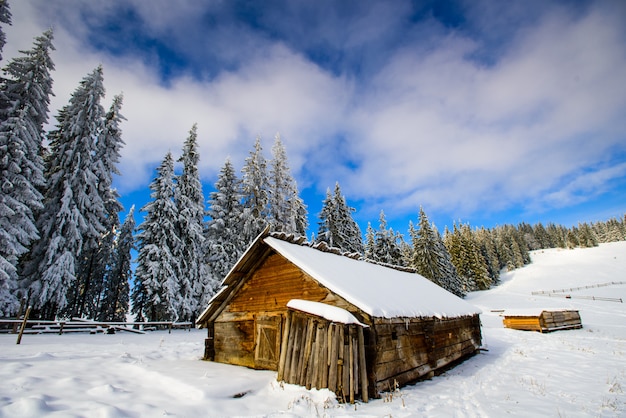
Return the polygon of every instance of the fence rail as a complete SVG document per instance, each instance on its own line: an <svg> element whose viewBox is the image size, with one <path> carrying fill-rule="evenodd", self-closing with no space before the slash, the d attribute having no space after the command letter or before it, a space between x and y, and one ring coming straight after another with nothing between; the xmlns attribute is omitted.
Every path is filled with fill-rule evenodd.
<svg viewBox="0 0 626 418"><path fill-rule="evenodd" d="M602 283L598 284L576 287L562 289L558 289L545 291L535 291L531 292L532 295L536 295L552 297L561 297L569 299L582 299L602 301L606 301L623 303L623 300L620 298L600 297L594 296L573 296L569 293L571 292L588 289L604 287L616 285L621 285L626 284L625 280L617 282L613 281L613 282Z"/></svg>
<svg viewBox="0 0 626 418"><path fill-rule="evenodd" d="M56 333L61 334L73 332L88 332L92 333L122 331L137 333L142 333L159 328L166 328L170 334L172 329L191 329L193 325L191 322L156 321L150 322L146 321L138 322L134 321L124 322L112 322L94 321L77 318L73 318L70 320L36 320L12 319L0 319L0 333L11 333L16 334L19 327L23 325L23 332L29 334Z"/></svg>
<svg viewBox="0 0 626 418"><path fill-rule="evenodd" d="M564 293L581 290L604 287L615 285L619 285L626 284L626 282L622 281L618 282L611 282L591 285L578 287L569 288L543 291L534 291L530 293L533 295L538 295L558 293Z"/></svg>

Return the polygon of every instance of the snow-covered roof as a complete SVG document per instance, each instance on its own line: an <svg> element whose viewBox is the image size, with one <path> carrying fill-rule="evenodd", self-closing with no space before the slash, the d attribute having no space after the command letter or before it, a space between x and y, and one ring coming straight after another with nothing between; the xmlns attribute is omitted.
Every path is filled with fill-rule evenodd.
<svg viewBox="0 0 626 418"><path fill-rule="evenodd" d="M324 286L371 316L388 318L401 317L430 317L447 318L471 315L482 313L479 309L421 276L415 273L406 272L351 258L284 241L273 237L265 237L264 242Z"/></svg>
<svg viewBox="0 0 626 418"><path fill-rule="evenodd" d="M356 319L351 313L344 309L334 306L322 303L298 299L292 299L287 303L287 307L321 317L333 322L345 324L354 324L366 327L368 325L363 324Z"/></svg>
<svg viewBox="0 0 626 418"><path fill-rule="evenodd" d="M560 308L540 308L537 307L533 308L508 309L506 309L502 315L506 317L536 317L540 316L544 312L564 312L569 311L572 309Z"/></svg>

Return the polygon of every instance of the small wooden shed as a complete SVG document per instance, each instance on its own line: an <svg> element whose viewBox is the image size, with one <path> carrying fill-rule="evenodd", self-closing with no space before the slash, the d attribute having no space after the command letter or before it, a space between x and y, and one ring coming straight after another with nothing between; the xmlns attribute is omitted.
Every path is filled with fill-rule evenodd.
<svg viewBox="0 0 626 418"><path fill-rule="evenodd" d="M461 299L414 272L396 269L342 254L339 250L322 245L312 246L302 238L264 233L255 240L222 282L222 286L196 322L207 330L204 359L259 369L277 370L279 380L306 386L334 390L340 399L351 400L379 397L381 392L433 375L435 371L459 359L476 353L481 344L479 310Z"/></svg>
<svg viewBox="0 0 626 418"><path fill-rule="evenodd" d="M514 329L536 331L543 333L561 330L582 328L582 323L578 310L556 309L525 309L521 310L505 310L503 322L505 327Z"/></svg>

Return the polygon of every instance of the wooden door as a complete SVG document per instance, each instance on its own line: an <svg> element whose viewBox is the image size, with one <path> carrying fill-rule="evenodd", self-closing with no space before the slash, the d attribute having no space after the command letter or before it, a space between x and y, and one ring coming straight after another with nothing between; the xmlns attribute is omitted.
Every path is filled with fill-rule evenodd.
<svg viewBox="0 0 626 418"><path fill-rule="evenodd" d="M258 317L255 323L255 367L260 369L277 370L280 353L281 331L282 316L276 316L266 317Z"/></svg>

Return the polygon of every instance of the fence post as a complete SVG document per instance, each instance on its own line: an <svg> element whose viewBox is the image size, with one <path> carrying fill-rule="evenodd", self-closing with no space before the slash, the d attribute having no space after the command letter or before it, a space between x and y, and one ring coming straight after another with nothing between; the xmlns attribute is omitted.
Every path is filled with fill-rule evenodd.
<svg viewBox="0 0 626 418"><path fill-rule="evenodd" d="M27 323L28 318L31 310L31 306L29 306L26 311L23 322L22 323L19 334L17 339L17 343L15 344L19 345L21 343L21 339L25 328Z"/></svg>

